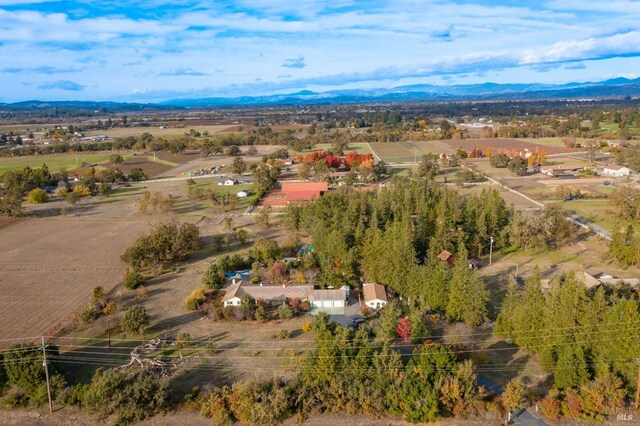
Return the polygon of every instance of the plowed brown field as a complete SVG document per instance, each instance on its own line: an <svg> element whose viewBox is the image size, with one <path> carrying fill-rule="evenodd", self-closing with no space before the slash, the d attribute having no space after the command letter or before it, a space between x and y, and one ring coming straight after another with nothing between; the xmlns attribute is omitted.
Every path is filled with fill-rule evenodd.
<svg viewBox="0 0 640 426"><path fill-rule="evenodd" d="M61 325L74 317L76 313L88 303L94 287L102 285L107 292L120 282L125 266L120 260L120 256L131 242L144 231L147 225L139 221L74 219L64 218L14 220L0 228L0 339L15 339L53 333ZM0 342L1 347L12 342Z"/></svg>

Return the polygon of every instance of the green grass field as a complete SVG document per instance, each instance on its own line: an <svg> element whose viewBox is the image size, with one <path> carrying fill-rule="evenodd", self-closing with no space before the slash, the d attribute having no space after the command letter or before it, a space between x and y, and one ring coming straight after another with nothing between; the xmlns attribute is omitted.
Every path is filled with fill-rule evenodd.
<svg viewBox="0 0 640 426"><path fill-rule="evenodd" d="M541 138L517 138L520 140L539 145L543 146L558 147L563 147L565 146L562 141L563 137L545 137ZM576 138L577 143L582 143L586 142L587 138Z"/></svg>
<svg viewBox="0 0 640 426"><path fill-rule="evenodd" d="M108 162L111 153L101 153L99 154L60 154L41 156L26 156L22 157L0 158L0 177L10 171L28 166L34 168L40 168L45 163L51 172L57 172L63 169L73 169L80 166L84 162L98 164ZM126 158L132 154L124 153L122 156Z"/></svg>
<svg viewBox="0 0 640 426"><path fill-rule="evenodd" d="M369 144L370 143L351 143L348 149L345 150L345 153L352 151L362 154L373 153L373 151ZM315 151L319 150L323 150L327 151L332 149L332 145L328 143L321 144L316 144L314 150ZM309 151L304 151L300 152L290 149L290 153L293 155L298 155L296 154L304 155L309 153Z"/></svg>
<svg viewBox="0 0 640 426"><path fill-rule="evenodd" d="M562 207L568 210L572 211L590 221L594 222L610 232L614 230L615 226L615 212L613 211L611 202L607 199L587 199L585 200L575 200L563 203Z"/></svg>
<svg viewBox="0 0 640 426"><path fill-rule="evenodd" d="M442 141L422 141L420 142L377 142L369 144L371 148L381 159L387 163L411 163L415 161L420 161L422 155L429 153L438 154L442 153L455 154L455 148Z"/></svg>

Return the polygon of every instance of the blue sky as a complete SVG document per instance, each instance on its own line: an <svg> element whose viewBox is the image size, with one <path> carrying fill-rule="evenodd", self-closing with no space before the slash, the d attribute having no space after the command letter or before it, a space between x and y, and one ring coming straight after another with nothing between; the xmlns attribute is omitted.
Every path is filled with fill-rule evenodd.
<svg viewBox="0 0 640 426"><path fill-rule="evenodd" d="M29 99L72 100L156 101L174 98L220 96L250 96L304 90L324 91L337 89L391 87L415 83L448 84L471 84L489 81L503 83L559 83L602 80L617 77L640 78L640 1L622 0L499 0L477 1L245 0L229 1L183 0L0 0L0 101L9 102Z"/></svg>

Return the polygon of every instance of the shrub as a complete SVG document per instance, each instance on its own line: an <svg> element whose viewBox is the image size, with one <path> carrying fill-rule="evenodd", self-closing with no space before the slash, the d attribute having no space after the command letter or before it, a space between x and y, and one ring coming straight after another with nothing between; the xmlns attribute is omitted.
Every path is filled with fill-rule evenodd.
<svg viewBox="0 0 640 426"><path fill-rule="evenodd" d="M235 307L231 306L225 306L223 309L223 315L226 320L230 320L234 318L234 315Z"/></svg>
<svg viewBox="0 0 640 426"><path fill-rule="evenodd" d="M291 334L290 330L284 329L282 329L278 331L275 337L279 338L280 339L287 339L291 337Z"/></svg>
<svg viewBox="0 0 640 426"><path fill-rule="evenodd" d="M49 197L44 189L36 188L29 192L27 202L31 204L40 204L45 203L49 201Z"/></svg>
<svg viewBox="0 0 640 426"><path fill-rule="evenodd" d="M582 412L581 408L580 399L578 395L572 393L568 393L565 397L562 403L562 414L566 416L575 419L579 419Z"/></svg>
<svg viewBox="0 0 640 426"><path fill-rule="evenodd" d="M72 193L76 194L81 197L84 197L92 195L92 192L90 188L82 184L78 184L73 187Z"/></svg>
<svg viewBox="0 0 640 426"><path fill-rule="evenodd" d="M546 417L547 417L551 420L555 420L560 417L561 409L561 402L557 399L553 397L549 396L539 401L540 408Z"/></svg>
<svg viewBox="0 0 640 426"><path fill-rule="evenodd" d="M149 296L149 292L147 288L145 286L141 285L140 286L137 290L136 295L136 300L143 300L148 298Z"/></svg>
<svg viewBox="0 0 640 426"><path fill-rule="evenodd" d="M223 307L217 304L212 304L209 310L210 319L218 321L224 319L224 311Z"/></svg>
<svg viewBox="0 0 640 426"><path fill-rule="evenodd" d="M120 325L121 329L125 332L136 333L141 334L144 330L144 328L148 325L149 319L148 315L144 306L140 305L135 305L128 310L125 314L121 320Z"/></svg>
<svg viewBox="0 0 640 426"><path fill-rule="evenodd" d="M117 305L115 301L110 300L106 302L106 303L102 310L103 315L107 316L115 314L117 311Z"/></svg>
<svg viewBox="0 0 640 426"><path fill-rule="evenodd" d="M150 370L140 370L134 373L122 370L106 370L98 369L94 375L90 385L84 396L84 406L91 412L96 414L102 419L115 414L117 424L127 424L144 420L159 412L164 408L166 399L166 382L154 376Z"/></svg>
<svg viewBox="0 0 640 426"><path fill-rule="evenodd" d="M273 424L278 423L289 417L292 411L292 406L295 400L292 396L292 388L288 386L283 381L274 380L266 383L246 382L236 382L232 387L232 394L229 398L229 405L235 417L242 422L249 424Z"/></svg>
<svg viewBox="0 0 640 426"><path fill-rule="evenodd" d="M196 311L200 306L202 304L206 301L206 289L200 288L193 291L184 301L184 305L188 311Z"/></svg>
<svg viewBox="0 0 640 426"><path fill-rule="evenodd" d="M181 349L185 348L191 345L192 339L191 335L189 333L183 332L182 333L178 333L176 337L176 346Z"/></svg>
<svg viewBox="0 0 640 426"><path fill-rule="evenodd" d="M279 318L283 320L287 320L293 318L294 314L292 309L287 305L283 304L278 307L277 312Z"/></svg>
<svg viewBox="0 0 640 426"><path fill-rule="evenodd" d="M229 398L231 391L229 387L223 387L222 389L217 389L206 395L202 399L202 403L200 409L201 416L213 419L215 423L222 426L232 424L236 421L231 411L229 403Z"/></svg>
<svg viewBox="0 0 640 426"><path fill-rule="evenodd" d="M267 319L267 314L265 308L260 305L256 308L254 316L255 320L261 322L265 322Z"/></svg>
<svg viewBox="0 0 640 426"><path fill-rule="evenodd" d="M498 153L500 154L492 155L490 158L490 164L492 167L499 168L504 168L508 167L510 159L508 155L503 153Z"/></svg>
<svg viewBox="0 0 640 426"><path fill-rule="evenodd" d="M125 276L124 281L124 285L127 289L132 290L137 289L144 282L141 275L137 272L130 272Z"/></svg>
<svg viewBox="0 0 640 426"><path fill-rule="evenodd" d="M304 333L308 333L312 331L313 329L313 321L308 321L302 325L302 330Z"/></svg>
<svg viewBox="0 0 640 426"><path fill-rule="evenodd" d="M45 373L41 348L31 344L19 344L10 347L10 351L4 354L5 369L8 384L13 387L13 393L7 398L7 403L13 406L40 405L47 401ZM53 397L65 387L64 377L56 373L55 364L49 363L50 382ZM57 347L51 345L47 347L48 356L57 356L58 352Z"/></svg>

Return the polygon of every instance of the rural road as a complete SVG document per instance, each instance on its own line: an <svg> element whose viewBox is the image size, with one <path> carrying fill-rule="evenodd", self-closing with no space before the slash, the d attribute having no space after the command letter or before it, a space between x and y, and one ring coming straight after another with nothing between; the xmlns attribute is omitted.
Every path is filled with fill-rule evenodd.
<svg viewBox="0 0 640 426"><path fill-rule="evenodd" d="M513 414L512 419L513 424L524 426L548 426L547 423L527 408L523 408ZM478 374L477 377L477 382L489 391L499 395L503 394L503 389L502 387L485 376Z"/></svg>
<svg viewBox="0 0 640 426"><path fill-rule="evenodd" d="M516 412L512 418L513 424L517 425L526 426L548 426L548 424L543 420L535 414L527 409L522 409Z"/></svg>

